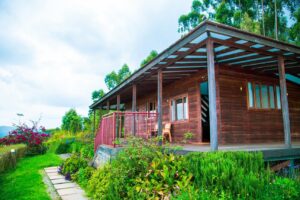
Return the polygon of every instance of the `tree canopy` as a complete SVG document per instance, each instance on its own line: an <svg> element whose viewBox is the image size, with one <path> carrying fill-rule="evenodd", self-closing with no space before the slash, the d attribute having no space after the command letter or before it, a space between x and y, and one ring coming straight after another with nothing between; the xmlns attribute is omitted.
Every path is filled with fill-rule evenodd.
<svg viewBox="0 0 300 200"><path fill-rule="evenodd" d="M99 89L101 90L96 90L92 92L92 101L95 102L99 100L99 99L105 95L105 93L103 89Z"/></svg>
<svg viewBox="0 0 300 200"><path fill-rule="evenodd" d="M67 132L75 133L81 131L82 131L83 127L83 121L81 116L77 114L76 110L74 109L70 109L70 110L66 112L64 116L62 118L62 130L69 131Z"/></svg>
<svg viewBox="0 0 300 200"><path fill-rule="evenodd" d="M110 90L117 86L118 85L127 78L131 75L131 72L127 64L124 64L118 72L113 71L107 75L106 74L105 81L105 82L109 90Z"/></svg>
<svg viewBox="0 0 300 200"><path fill-rule="evenodd" d="M290 0L230 0L194 0L192 3L191 9L189 13L181 15L178 20L178 32L184 35L203 21L208 18L216 21L225 24L248 31L263 35L284 41L287 41L296 44L300 43L299 35L300 19L300 13L299 9L300 5L300 1Z"/></svg>
<svg viewBox="0 0 300 200"><path fill-rule="evenodd" d="M143 60L142 61L140 65L140 67L143 67L150 62L156 57L157 57L158 53L156 50L152 50L148 56Z"/></svg>

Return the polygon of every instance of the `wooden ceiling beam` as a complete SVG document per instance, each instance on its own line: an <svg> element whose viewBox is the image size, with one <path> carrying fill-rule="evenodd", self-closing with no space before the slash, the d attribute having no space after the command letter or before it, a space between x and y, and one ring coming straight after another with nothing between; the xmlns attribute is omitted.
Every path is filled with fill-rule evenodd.
<svg viewBox="0 0 300 200"><path fill-rule="evenodd" d="M245 50L250 52L262 54L272 56L277 56L275 57L282 56L282 54L275 52L271 52L263 50L259 48L252 48L245 45L234 43L236 42L232 42L224 40L216 39L214 37L213 41L217 43L222 44L226 46L230 46L236 48ZM296 60L300 60L295 57L288 56L288 58L291 59ZM284 56L285 59L287 56Z"/></svg>

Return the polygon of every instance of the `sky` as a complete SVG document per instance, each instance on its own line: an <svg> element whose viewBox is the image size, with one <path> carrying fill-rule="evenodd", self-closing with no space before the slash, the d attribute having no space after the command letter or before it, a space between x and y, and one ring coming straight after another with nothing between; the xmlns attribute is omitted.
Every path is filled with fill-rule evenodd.
<svg viewBox="0 0 300 200"><path fill-rule="evenodd" d="M139 67L141 61L153 50L162 51L179 39L180 35L177 31L179 15L189 12L192 0L113 0L42 0L20 1L12 0L0 0L0 125L9 125L41 119L40 124L50 128L60 127L61 119L65 112L71 108L75 108L80 115L87 116L88 112L88 107L91 103L91 92L97 89L107 89L104 80L105 75L113 70L117 70L126 62L132 70ZM16 113L22 113L24 117L18 117Z"/></svg>

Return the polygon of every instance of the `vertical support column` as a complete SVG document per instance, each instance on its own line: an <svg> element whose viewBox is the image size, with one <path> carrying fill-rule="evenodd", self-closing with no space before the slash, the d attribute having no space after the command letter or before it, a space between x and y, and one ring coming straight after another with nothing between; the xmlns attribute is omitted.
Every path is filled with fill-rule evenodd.
<svg viewBox="0 0 300 200"><path fill-rule="evenodd" d="M210 142L211 150L214 151L218 150L218 131L217 126L218 124L217 119L216 98L216 90L215 69L214 52L213 45L213 41L210 39L208 39L206 44L207 54L207 60L208 80L208 85L209 103L210 133Z"/></svg>
<svg viewBox="0 0 300 200"><path fill-rule="evenodd" d="M117 135L116 133L117 138L120 138L121 132L120 123L122 115L119 113L120 109L120 95L117 95L117 103L116 107L118 114L117 112L116 121L116 125Z"/></svg>
<svg viewBox="0 0 300 200"><path fill-rule="evenodd" d="M106 110L109 111L110 109L110 105L109 101L107 101L106 106L107 106Z"/></svg>
<svg viewBox="0 0 300 200"><path fill-rule="evenodd" d="M117 95L117 111L120 111L120 95Z"/></svg>
<svg viewBox="0 0 300 200"><path fill-rule="evenodd" d="M158 129L158 136L162 136L162 85L163 79L162 70L160 70L158 71L157 84L157 107L158 117L157 121ZM162 140L160 140L159 143L159 145L162 145Z"/></svg>
<svg viewBox="0 0 300 200"><path fill-rule="evenodd" d="M132 88L132 109L133 117L133 121L132 128L134 137L136 134L136 115L135 117L136 113L135 114L136 110L136 103L137 89L135 83Z"/></svg>
<svg viewBox="0 0 300 200"><path fill-rule="evenodd" d="M95 125L96 121L96 111L94 108L93 113L93 135L96 136L96 123Z"/></svg>
<svg viewBox="0 0 300 200"><path fill-rule="evenodd" d="M281 93L280 91L281 96L282 112L283 119L284 133L285 146L288 148L291 148L291 134L290 127L289 110L288 106L287 89L286 84L285 71L284 58L281 56L279 56L278 59L278 69L280 81L280 87Z"/></svg>

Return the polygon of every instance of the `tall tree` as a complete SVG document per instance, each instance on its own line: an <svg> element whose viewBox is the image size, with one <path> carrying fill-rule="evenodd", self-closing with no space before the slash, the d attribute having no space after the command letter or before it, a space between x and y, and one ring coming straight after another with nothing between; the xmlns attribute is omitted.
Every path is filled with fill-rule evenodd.
<svg viewBox="0 0 300 200"><path fill-rule="evenodd" d="M143 67L155 58L157 57L158 53L156 50L152 50L148 56L143 60L142 61L140 65L140 67Z"/></svg>
<svg viewBox="0 0 300 200"><path fill-rule="evenodd" d="M75 109L70 109L70 110L66 112L64 116L62 118L62 130L64 130L70 132L74 134L78 132L83 130L83 121L81 116L77 114L77 113Z"/></svg>
<svg viewBox="0 0 300 200"><path fill-rule="evenodd" d="M204 15L210 19L232 26L256 33L262 34L269 37L277 38L283 41L287 41L295 43L295 33L290 33L293 29L288 26L288 22L287 16L291 14L295 19L294 14L299 7L300 1L290 0L218 0L194 0L191 7L191 11L188 13L180 16L178 20L178 31L183 35L185 34L195 27L205 19ZM297 20L290 20L289 22L292 22L292 27L297 27Z"/></svg>
<svg viewBox="0 0 300 200"><path fill-rule="evenodd" d="M127 78L131 75L131 72L127 64L124 64L118 72L117 74L115 71L113 71L107 75L106 74L105 81L105 82L109 90L110 90L117 86L118 85Z"/></svg>
<svg viewBox="0 0 300 200"><path fill-rule="evenodd" d="M298 9L294 12L292 17L295 22L291 28L290 32L289 33L290 36L292 41L296 44L300 46L300 7L298 7Z"/></svg>
<svg viewBox="0 0 300 200"><path fill-rule="evenodd" d="M92 92L92 101L95 102L99 100L99 99L105 95L105 93L103 89L99 89L101 90L96 90Z"/></svg>

